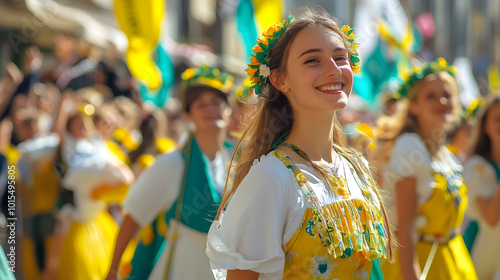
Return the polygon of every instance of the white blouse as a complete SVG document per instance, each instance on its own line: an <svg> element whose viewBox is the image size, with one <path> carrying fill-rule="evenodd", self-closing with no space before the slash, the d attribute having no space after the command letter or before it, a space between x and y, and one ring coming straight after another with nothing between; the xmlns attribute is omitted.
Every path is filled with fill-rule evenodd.
<svg viewBox="0 0 500 280"><path fill-rule="evenodd" d="M485 221L480 212L477 205L477 197L492 198L499 189L499 184L497 183L495 170L492 165L481 156L475 155L466 161L464 165L464 171L463 176L468 189L469 199L469 206L468 213L472 218L477 220L479 225L479 231L474 243L471 255L479 279L493 279L494 274L500 267L499 263L500 259L500 223L493 228Z"/></svg>
<svg viewBox="0 0 500 280"><path fill-rule="evenodd" d="M302 191L293 174L280 160L271 153L255 161L247 176L243 179L238 188L220 219L212 224L208 235L207 252L216 279L225 279L227 270L250 270L260 273L259 279L282 279L285 259L285 254L283 249L296 231L302 220L306 209L312 207L306 200ZM302 164L295 164L303 173L323 206L346 199L330 194L312 168ZM346 200L357 199L366 201L350 170L350 163L342 157L338 157L338 163L332 165L332 169L345 177L351 196ZM376 194L370 189L374 200L377 206Z"/></svg>
<svg viewBox="0 0 500 280"><path fill-rule="evenodd" d="M462 167L457 162L455 157L445 146L441 146L437 152L444 156L445 164L432 158L422 138L416 133L405 133L397 138L390 154L390 161L383 167L382 184L384 189L388 190L390 194L385 201L386 210L390 221L397 227L397 212L395 196L395 187L397 182L406 177L413 177L417 178L416 183L417 199L418 207L428 201L434 190L434 173L437 172L447 173L452 170L462 171ZM415 226L417 229L426 225L425 217L421 216L416 219Z"/></svg>

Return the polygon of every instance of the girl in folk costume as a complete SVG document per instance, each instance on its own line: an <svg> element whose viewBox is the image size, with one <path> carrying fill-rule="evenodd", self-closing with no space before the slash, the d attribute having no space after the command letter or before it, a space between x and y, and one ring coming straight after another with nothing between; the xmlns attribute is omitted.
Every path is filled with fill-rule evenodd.
<svg viewBox="0 0 500 280"><path fill-rule="evenodd" d="M113 246L112 241L118 233L118 227L112 217L107 210L109 203L113 201L116 192L120 193L122 189L132 182L134 178L132 171L122 162L111 154L107 148L105 142L95 132L91 117L95 108L89 104L77 102L71 92L65 92L62 99L61 108L56 123L60 127L56 130L62 135L61 156L68 168L63 178L62 183L65 188L73 192L73 203L67 203L62 209L59 214L60 223L57 230L57 240L53 254L59 255L59 262L57 279L103 279L110 264ZM69 111L78 108L68 116Z"/></svg>
<svg viewBox="0 0 500 280"><path fill-rule="evenodd" d="M442 57L431 63L425 63L419 68L415 68L397 94L398 98L407 98L404 108L385 125L386 141L382 151L388 151L387 161L383 165L383 186L395 194L387 204L391 220L397 225L396 235L401 246L395 264L381 263L385 279L477 279L473 265L460 233L460 229L467 204L467 191L461 175L462 169L455 157L444 145L446 132L458 118L460 107L458 99L458 90L454 76L454 69Z"/></svg>
<svg viewBox="0 0 500 280"><path fill-rule="evenodd" d="M183 74L186 88L182 96L184 107L188 120L194 124L195 128L182 149L158 156L154 164L143 172L131 188L123 204L123 208L128 212L121 227L117 241L112 265L107 279L116 279L118 263L125 247L137 230L150 224L162 212L166 212L165 218L168 224L167 243L165 249L159 251L160 255L148 279L208 279L212 277L208 259L204 253L207 233L210 226L216 215L223 191L226 174L226 164L231 160L227 150L230 145L225 142L231 111L227 102L227 93L232 86L232 77L214 68L204 66L196 69L187 69ZM149 276L139 275L142 280Z"/></svg>
<svg viewBox="0 0 500 280"><path fill-rule="evenodd" d="M496 95L490 98L480 112L477 121L475 138L472 144L471 156L464 165L464 171L463 176L468 187L470 200L469 214L474 220L478 221L479 227L478 234L472 247L471 255L479 278L487 280L494 279L495 272L499 270L500 252L497 248L500 248L500 222L500 190L499 186L500 178L500 136L499 132L500 124L500 96Z"/></svg>
<svg viewBox="0 0 500 280"><path fill-rule="evenodd" d="M254 120L250 122L239 143L237 163L234 172L233 187L226 192L217 218L209 232L207 251L216 279L369 279L373 260L390 257L392 249L389 227L375 182L366 161L359 153L345 146L343 132L338 124L336 112L346 107L352 88L353 72L359 72L359 59L352 29L347 26L340 27L328 14L305 10L302 14L268 29L259 40L247 70L253 82L253 90L260 98Z"/></svg>

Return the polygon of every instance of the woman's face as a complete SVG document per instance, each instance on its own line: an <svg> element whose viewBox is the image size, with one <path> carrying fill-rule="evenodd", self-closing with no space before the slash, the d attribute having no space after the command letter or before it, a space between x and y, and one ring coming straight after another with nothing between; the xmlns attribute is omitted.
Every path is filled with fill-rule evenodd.
<svg viewBox="0 0 500 280"><path fill-rule="evenodd" d="M415 100L410 101L410 113L416 117L420 127L425 126L431 126L441 128L451 121L454 104L449 85L437 78L425 82L422 85Z"/></svg>
<svg viewBox="0 0 500 280"><path fill-rule="evenodd" d="M88 136L88 131L86 127L85 122L82 116L76 116L70 120L69 127L68 125L68 130L72 135L74 137L77 139L87 138Z"/></svg>
<svg viewBox="0 0 500 280"><path fill-rule="evenodd" d="M287 61L287 66L281 90L289 99L294 109L299 111L304 110L318 112L324 111L330 113L345 108L352 89L353 79L353 74L349 59L349 54L345 47L344 42L339 35L330 29L323 26L314 25L304 29L297 34L289 50L289 55Z"/></svg>
<svg viewBox="0 0 500 280"><path fill-rule="evenodd" d="M113 135L113 133L117 126L117 123L116 118L114 118L112 114L105 113L102 117L95 122L95 126L98 131L100 132L104 139L111 139Z"/></svg>
<svg viewBox="0 0 500 280"><path fill-rule="evenodd" d="M500 104L494 104L496 105L492 105L486 117L485 125L484 130L485 128L485 132L489 137L490 139L492 144L500 144Z"/></svg>
<svg viewBox="0 0 500 280"><path fill-rule="evenodd" d="M213 132L228 126L229 121L231 114L231 110L225 100L215 92L207 91L202 94L194 101L190 104L190 110L187 114L188 119L194 123L197 130L201 130L209 132Z"/></svg>

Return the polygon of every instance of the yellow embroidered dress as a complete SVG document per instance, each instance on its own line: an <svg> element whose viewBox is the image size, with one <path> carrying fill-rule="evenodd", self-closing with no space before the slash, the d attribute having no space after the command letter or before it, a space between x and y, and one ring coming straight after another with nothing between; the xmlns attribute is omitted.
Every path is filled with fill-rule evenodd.
<svg viewBox="0 0 500 280"><path fill-rule="evenodd" d="M418 180L416 188L417 194L418 214L415 224L414 242L419 264L422 271L428 261L432 246L436 244L437 248L430 264L429 272L426 279L463 279L472 280L477 278L471 259L460 234L460 229L465 211L467 207L467 190L463 182L461 174L462 167L457 163L453 155L444 146L438 151L439 159L432 159L423 141L417 133L405 133L398 138L391 153L391 158L384 170L384 186L391 191L395 191L395 184L403 177L414 177ZM398 255L396 255L396 263L382 262L381 266L385 279L403 279L401 272ZM391 221L397 221L395 201L390 199L387 204Z"/></svg>
<svg viewBox="0 0 500 280"><path fill-rule="evenodd" d="M329 191L311 168L307 166L293 163L284 152L276 150L256 162L240 185L220 220L213 223L208 236L207 253L216 279L224 279L227 269L251 270L260 273L259 279L369 279L373 259L386 258L387 234L380 209L380 203L377 199L371 184L359 177L346 159L339 157L336 165L332 166L332 173L329 177L335 187L334 191ZM313 201L317 201L322 206L316 207Z"/></svg>

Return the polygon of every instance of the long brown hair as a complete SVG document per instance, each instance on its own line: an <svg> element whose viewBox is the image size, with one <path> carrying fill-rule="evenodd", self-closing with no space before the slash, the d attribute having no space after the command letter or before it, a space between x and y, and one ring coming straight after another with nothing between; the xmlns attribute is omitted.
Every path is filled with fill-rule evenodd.
<svg viewBox="0 0 500 280"><path fill-rule="evenodd" d="M492 107L496 105L500 105L500 95L495 95L490 97L489 97L486 103L480 110L478 114L477 122L475 127L473 140L471 146L471 155L479 155L486 159L491 159L491 141L490 137L486 134L485 127L487 118L490 112Z"/></svg>
<svg viewBox="0 0 500 280"><path fill-rule="evenodd" d="M291 131L294 123L294 114L293 109L287 97L271 84L269 84L269 91L261 94L255 114L248 120L246 128L237 146L230 165L223 198L216 219L218 219L222 211L250 169L254 160L270 152L274 143L283 135ZM345 34L341 31L337 22L324 11L320 13L306 8L298 11L299 15L295 16L283 35L269 52L270 62L270 69L276 71L279 76L286 74L286 63L289 53L290 47L298 33L310 26L317 25L330 29L341 37L350 56L352 51L351 46ZM335 151L343 155L363 178L370 179L374 183L372 172L363 162L362 155L353 149L347 147L345 134L335 115L330 138ZM385 225L388 233L389 247L388 254L391 259L393 255L393 240L391 231L384 206L381 204ZM311 165L326 185L332 187L328 179L325 171L311 161ZM232 188L228 188L229 182L229 174L234 165ZM377 188L375 188L378 198L382 202ZM238 157L237 163L233 164L237 153Z"/></svg>

